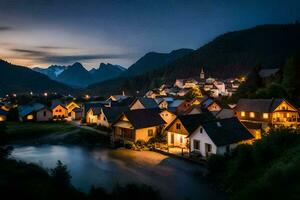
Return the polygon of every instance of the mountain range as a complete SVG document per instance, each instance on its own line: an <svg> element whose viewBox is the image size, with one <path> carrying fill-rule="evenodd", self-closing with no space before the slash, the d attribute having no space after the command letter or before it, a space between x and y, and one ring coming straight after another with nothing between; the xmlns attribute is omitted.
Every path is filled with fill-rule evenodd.
<svg viewBox="0 0 300 200"><path fill-rule="evenodd" d="M45 69L37 68L31 69L10 64L4 61L0 63L1 76L2 78L0 83L1 89L0 93L27 91L30 89L36 91L48 90L65 91L75 91L68 86L79 88L86 88L86 92L106 95L114 93L119 93L124 90L127 94L135 94L136 91L145 92L149 89L156 87L163 83L171 83L177 78L184 78L198 76L202 66L207 74L219 78L227 78L248 73L254 66L260 65L264 68L281 68L289 57L300 51L300 24L286 24L284 25L263 25L244 30L225 33L217 38L196 50L186 49L175 50L169 53L161 53L151 52L146 54L138 60L126 70L126 69L118 65L106 64L101 63L99 67L88 71L79 62L69 66L63 66L53 65Z"/></svg>
<svg viewBox="0 0 300 200"><path fill-rule="evenodd" d="M37 67L32 69L35 71L46 75L53 80L55 80L76 88L84 88L90 84L107 80L114 78L120 75L120 74L127 69L119 65L114 65L107 63L108 64L101 63L97 69L95 68L89 71L85 68L84 68L82 64L77 62L72 65L68 66L51 65L47 68L41 68Z"/></svg>
<svg viewBox="0 0 300 200"><path fill-rule="evenodd" d="M299 38L300 32L300 24L285 24L283 25L263 25L248 29L239 31L229 32L219 36L212 41L192 52L158 68L140 75L128 78L124 77L115 80L111 80L91 85L87 88L89 92L95 92L104 94L113 93L119 93L123 90L130 94L135 94L136 91L145 92L149 89L156 87L163 83L171 83L177 78L184 78L198 76L202 67L203 67L207 75L219 78L227 78L239 75L247 74L255 66L260 65L264 68L281 68L288 58L300 51L300 42Z"/></svg>
<svg viewBox="0 0 300 200"><path fill-rule="evenodd" d="M1 73L0 86L0 95L2 96L7 94L16 93L27 93L32 92L36 93L51 92L56 92L64 94L69 93L73 93L76 91L71 88L63 84L56 81L52 80L47 76L43 74L34 71L26 67L14 65L3 60L0 60L0 69Z"/></svg>

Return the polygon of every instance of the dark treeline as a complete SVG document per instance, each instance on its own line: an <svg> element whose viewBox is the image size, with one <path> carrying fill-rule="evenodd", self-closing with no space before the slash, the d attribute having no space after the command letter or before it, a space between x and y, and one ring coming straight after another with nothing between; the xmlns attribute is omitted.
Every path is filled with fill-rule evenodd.
<svg viewBox="0 0 300 200"><path fill-rule="evenodd" d="M265 80L259 76L259 72L261 68L260 65L256 66L249 74L246 81L240 86L236 94L234 94L230 101L235 102L241 98L287 98L292 102L299 106L300 96L300 83L299 79L300 75L300 53L287 60L285 64L276 75L272 76Z"/></svg>
<svg viewBox="0 0 300 200"><path fill-rule="evenodd" d="M300 176L300 138L299 131L282 129L284 130L271 131L270 135L264 137L252 145L241 145L236 149L230 155L220 156L215 155L210 158L208 164L209 171L208 178L216 183L230 195L230 199L238 200L241 199L245 200L256 199L300 199L300 184L299 180Z"/></svg>

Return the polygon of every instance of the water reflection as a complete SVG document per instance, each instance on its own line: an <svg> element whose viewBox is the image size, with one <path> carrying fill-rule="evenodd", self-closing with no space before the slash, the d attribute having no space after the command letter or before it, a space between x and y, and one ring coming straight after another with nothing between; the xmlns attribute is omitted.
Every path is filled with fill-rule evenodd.
<svg viewBox="0 0 300 200"><path fill-rule="evenodd" d="M190 163L153 152L141 152L126 150L115 150L100 148L89 149L77 146L67 146L43 145L41 146L17 146L13 151L12 156L23 161L36 163L46 168L53 168L59 159L65 164L67 164L72 176L72 182L74 186L84 191L88 191L92 185L104 187L109 190L116 184L124 184L132 182L143 183L148 184L160 190L162 196L166 199L221 199L222 196L209 188L207 184L199 177L194 174L203 170L201 166Z"/></svg>

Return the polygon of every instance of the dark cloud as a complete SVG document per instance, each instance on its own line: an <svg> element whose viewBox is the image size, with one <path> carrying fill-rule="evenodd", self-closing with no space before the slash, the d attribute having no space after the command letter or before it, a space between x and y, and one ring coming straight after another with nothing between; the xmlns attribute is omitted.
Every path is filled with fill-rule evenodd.
<svg viewBox="0 0 300 200"><path fill-rule="evenodd" d="M70 47L56 46L50 46L44 45L46 46L37 46L35 47L39 49L54 50L66 50L79 49L74 47Z"/></svg>
<svg viewBox="0 0 300 200"><path fill-rule="evenodd" d="M42 62L53 63L71 63L79 61L93 60L98 59L112 59L127 58L131 55L125 54L91 54L71 55L56 55L46 51L42 51L25 49L14 48L9 50L13 51L15 53L20 54L25 57L37 60ZM48 48L49 50L48 46L46 49Z"/></svg>
<svg viewBox="0 0 300 200"><path fill-rule="evenodd" d="M9 49L12 51L16 53L23 54L21 55L32 57L44 57L49 56L51 55L47 52L43 51L31 50L26 49L12 48L14 49Z"/></svg>
<svg viewBox="0 0 300 200"><path fill-rule="evenodd" d="M0 32L5 31L10 31L14 29L13 27L9 26L0 26Z"/></svg>
<svg viewBox="0 0 300 200"><path fill-rule="evenodd" d="M41 59L41 61L52 63L71 63L79 61L91 60L100 59L115 59L126 58L130 55L110 54L87 54L83 55L71 55L47 56Z"/></svg>

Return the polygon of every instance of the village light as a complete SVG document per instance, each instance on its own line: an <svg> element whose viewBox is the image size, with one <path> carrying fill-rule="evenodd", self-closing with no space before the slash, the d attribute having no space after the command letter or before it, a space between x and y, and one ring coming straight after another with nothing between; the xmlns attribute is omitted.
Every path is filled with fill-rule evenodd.
<svg viewBox="0 0 300 200"><path fill-rule="evenodd" d="M44 95L46 98L48 95L48 93L45 92Z"/></svg>
<svg viewBox="0 0 300 200"><path fill-rule="evenodd" d="M33 95L33 92L30 92L30 95Z"/></svg>
<svg viewBox="0 0 300 200"><path fill-rule="evenodd" d="M91 97L89 95L85 95L85 98L88 99Z"/></svg>
<svg viewBox="0 0 300 200"><path fill-rule="evenodd" d="M13 97L16 97L17 95L18 94L13 94Z"/></svg>

